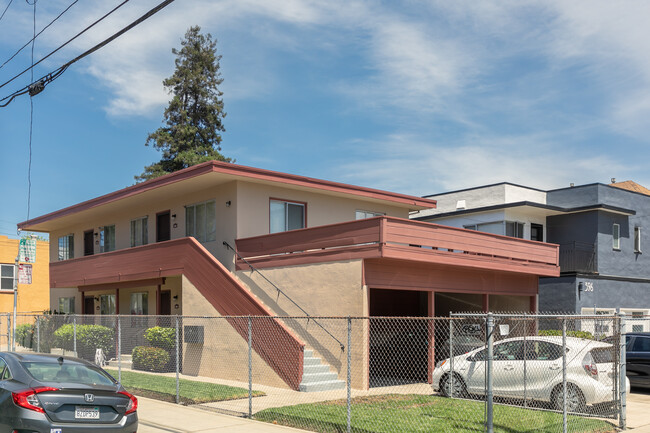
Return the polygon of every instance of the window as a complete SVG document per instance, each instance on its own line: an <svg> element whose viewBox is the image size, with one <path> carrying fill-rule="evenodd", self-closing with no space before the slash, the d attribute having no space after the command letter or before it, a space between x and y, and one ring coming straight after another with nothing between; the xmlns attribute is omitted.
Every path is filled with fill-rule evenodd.
<svg viewBox="0 0 650 433"><path fill-rule="evenodd" d="M0 359L0 381L10 380L12 377L8 367L5 361L1 358Z"/></svg>
<svg viewBox="0 0 650 433"><path fill-rule="evenodd" d="M132 247L148 244L148 217L147 216L131 220L131 247Z"/></svg>
<svg viewBox="0 0 650 433"><path fill-rule="evenodd" d="M476 230L482 232L519 238L523 238L524 234L524 223L508 221L499 221L495 222L483 223L477 224L465 225L464 229Z"/></svg>
<svg viewBox="0 0 650 433"><path fill-rule="evenodd" d="M0 290L13 290L14 280L14 272L15 266L12 264L0 264Z"/></svg>
<svg viewBox="0 0 650 433"><path fill-rule="evenodd" d="M618 224L613 224L612 230L613 240L613 249L618 250L620 249L620 225Z"/></svg>
<svg viewBox="0 0 650 433"><path fill-rule="evenodd" d="M115 224L110 226L104 226L100 233L100 252L109 252L115 250Z"/></svg>
<svg viewBox="0 0 650 433"><path fill-rule="evenodd" d="M131 314L136 315L148 315L148 295L147 291L142 293L135 293L131 294L131 301L130 310Z"/></svg>
<svg viewBox="0 0 650 433"><path fill-rule="evenodd" d="M216 239L216 201L214 200L204 202L186 206L186 236L191 236L201 243L215 241Z"/></svg>
<svg viewBox="0 0 650 433"><path fill-rule="evenodd" d="M530 238L531 240L543 242L543 226L544 225L531 223L531 229Z"/></svg>
<svg viewBox="0 0 650 433"><path fill-rule="evenodd" d="M506 231L505 232L506 236L514 237L519 238L523 238L524 236L523 232L524 230L524 224L522 223L506 221L505 224Z"/></svg>
<svg viewBox="0 0 650 433"><path fill-rule="evenodd" d="M105 315L111 315L116 313L116 295L100 295L100 314Z"/></svg>
<svg viewBox="0 0 650 433"><path fill-rule="evenodd" d="M634 232L634 251L638 253L642 252L641 251L641 227L635 227Z"/></svg>
<svg viewBox="0 0 650 433"><path fill-rule="evenodd" d="M58 260L66 260L74 258L74 238L73 233L65 236L58 238Z"/></svg>
<svg viewBox="0 0 650 433"><path fill-rule="evenodd" d="M385 214L385 213L376 212L360 210L356 210L356 220L364 219L369 218L386 215Z"/></svg>
<svg viewBox="0 0 650 433"><path fill-rule="evenodd" d="M75 312L75 297L62 297L60 298L59 299L59 313L66 314L74 314Z"/></svg>
<svg viewBox="0 0 650 433"><path fill-rule="evenodd" d="M274 233L304 228L305 226L305 210L306 206L304 203L300 203L276 200L270 200L270 233Z"/></svg>
<svg viewBox="0 0 650 433"><path fill-rule="evenodd" d="M634 352L650 352L650 338L647 337L637 336L634 341L632 348L633 353Z"/></svg>

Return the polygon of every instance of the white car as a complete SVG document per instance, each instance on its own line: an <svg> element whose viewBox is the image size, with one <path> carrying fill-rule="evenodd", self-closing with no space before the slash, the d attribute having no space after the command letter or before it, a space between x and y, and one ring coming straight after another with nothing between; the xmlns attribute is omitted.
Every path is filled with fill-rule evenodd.
<svg viewBox="0 0 650 433"><path fill-rule="evenodd" d="M562 337L550 336L533 336L525 338L509 338L493 343L493 395L499 397L534 400L550 402L558 409L562 409L563 396L562 351ZM566 337L567 387L567 410L571 412L580 412L587 405L610 402L614 400L614 379L616 375L614 369L614 346L607 343L571 337ZM453 358L453 381L450 373L452 363L450 359L440 361L434 370L432 384L434 391L439 391L446 396L452 395L460 397L470 394L484 395L486 390L487 347L482 347ZM629 393L630 384L626 377L626 388Z"/></svg>

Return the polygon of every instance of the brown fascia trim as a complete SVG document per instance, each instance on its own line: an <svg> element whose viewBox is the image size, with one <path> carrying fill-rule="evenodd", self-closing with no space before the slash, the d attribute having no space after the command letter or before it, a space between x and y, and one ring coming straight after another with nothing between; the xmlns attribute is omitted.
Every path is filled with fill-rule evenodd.
<svg viewBox="0 0 650 433"><path fill-rule="evenodd" d="M388 201L412 206L428 208L436 208L435 200L346 184L284 173L218 161L209 161L179 171L150 180L47 214L18 224L18 229L25 230L32 226L62 217L126 198L194 177L213 172L234 175L252 179L268 181L354 195Z"/></svg>

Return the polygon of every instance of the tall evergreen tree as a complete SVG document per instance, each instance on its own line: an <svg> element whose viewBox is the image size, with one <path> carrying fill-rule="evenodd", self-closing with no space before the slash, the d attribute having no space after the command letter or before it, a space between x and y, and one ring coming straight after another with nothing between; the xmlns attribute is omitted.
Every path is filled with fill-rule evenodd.
<svg viewBox="0 0 650 433"><path fill-rule="evenodd" d="M148 135L146 146L152 145L163 154L161 161L145 167L143 174L134 177L138 182L150 179L195 165L209 160L232 161L220 154L222 137L220 133L225 131L222 120L226 115L223 104L222 93L218 87L223 81L220 72L220 63L221 55L217 55L216 44L210 34L202 35L199 26L193 26L186 33L180 50L173 48L171 52L177 56L175 63L176 69L173 75L163 81L163 85L173 97L164 113L165 125Z"/></svg>

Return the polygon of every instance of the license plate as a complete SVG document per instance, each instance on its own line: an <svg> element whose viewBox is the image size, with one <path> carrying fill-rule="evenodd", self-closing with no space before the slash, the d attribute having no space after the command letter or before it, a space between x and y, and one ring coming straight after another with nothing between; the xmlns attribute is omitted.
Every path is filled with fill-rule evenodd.
<svg viewBox="0 0 650 433"><path fill-rule="evenodd" d="M100 419L100 414L98 407L91 407L75 406L75 419Z"/></svg>

